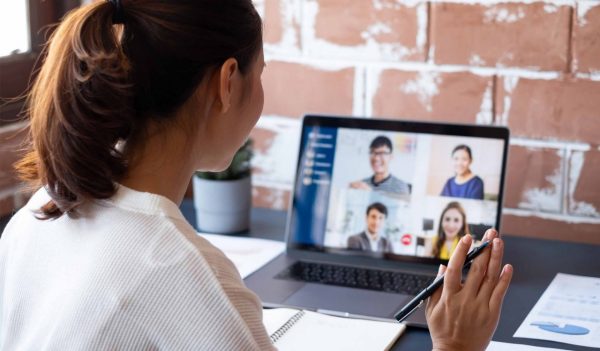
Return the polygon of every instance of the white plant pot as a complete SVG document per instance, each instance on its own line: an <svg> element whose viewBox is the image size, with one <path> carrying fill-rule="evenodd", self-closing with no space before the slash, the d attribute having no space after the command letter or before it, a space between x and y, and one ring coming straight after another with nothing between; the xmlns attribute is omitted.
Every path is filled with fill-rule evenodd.
<svg viewBox="0 0 600 351"><path fill-rule="evenodd" d="M208 180L193 176L194 203L196 214L197 229L201 232L218 233L232 233L241 232L249 229L250 225L251 195L251 177L230 181L224 181Z"/></svg>

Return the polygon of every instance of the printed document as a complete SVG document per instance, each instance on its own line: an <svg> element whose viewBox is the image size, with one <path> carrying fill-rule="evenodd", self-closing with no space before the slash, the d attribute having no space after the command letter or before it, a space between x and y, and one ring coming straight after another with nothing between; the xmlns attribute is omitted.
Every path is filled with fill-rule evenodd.
<svg viewBox="0 0 600 351"><path fill-rule="evenodd" d="M285 244L282 242L271 240L243 237L239 237L222 235L199 233L199 235L221 250L233 263L238 270L243 280L251 274L285 251Z"/></svg>
<svg viewBox="0 0 600 351"><path fill-rule="evenodd" d="M527 345L499 342L491 341L489 345L485 351L565 351L567 350L552 348L540 347Z"/></svg>
<svg viewBox="0 0 600 351"><path fill-rule="evenodd" d="M600 348L600 278L589 277L558 273L516 332L514 337L548 340L582 346Z"/></svg>

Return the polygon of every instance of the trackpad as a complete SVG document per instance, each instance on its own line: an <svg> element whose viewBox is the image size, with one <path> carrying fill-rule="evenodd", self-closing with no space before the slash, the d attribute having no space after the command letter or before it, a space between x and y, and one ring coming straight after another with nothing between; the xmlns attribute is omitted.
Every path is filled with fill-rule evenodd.
<svg viewBox="0 0 600 351"><path fill-rule="evenodd" d="M383 318L393 318L394 314L410 299L407 295L395 294L375 291L308 283L302 288L289 297L283 304L301 307L317 309L323 309L354 314L378 317Z"/></svg>

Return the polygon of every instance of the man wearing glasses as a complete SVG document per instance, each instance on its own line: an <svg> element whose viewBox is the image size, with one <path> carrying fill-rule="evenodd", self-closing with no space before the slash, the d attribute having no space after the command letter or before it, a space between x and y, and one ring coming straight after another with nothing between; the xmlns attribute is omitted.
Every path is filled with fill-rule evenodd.
<svg viewBox="0 0 600 351"><path fill-rule="evenodd" d="M409 195L411 192L411 185L390 174L389 169L390 162L393 157L393 148L391 140L385 136L378 136L370 143L370 164L374 174L370 177L350 183L350 188L355 189L369 190L378 191L400 195Z"/></svg>

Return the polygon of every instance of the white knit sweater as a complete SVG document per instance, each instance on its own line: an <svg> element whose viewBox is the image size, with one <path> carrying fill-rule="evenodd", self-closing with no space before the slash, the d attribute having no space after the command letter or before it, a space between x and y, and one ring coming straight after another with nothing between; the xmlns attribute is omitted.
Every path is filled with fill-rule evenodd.
<svg viewBox="0 0 600 351"><path fill-rule="evenodd" d="M219 250L197 235L173 202L159 195L138 192L120 185L113 199L87 204L81 208L82 217L74 220L65 215L56 220L40 221L31 213L50 198L43 188L11 219L0 240L0 350L274 350L263 326L261 304L257 296L245 287L235 267Z"/></svg>

